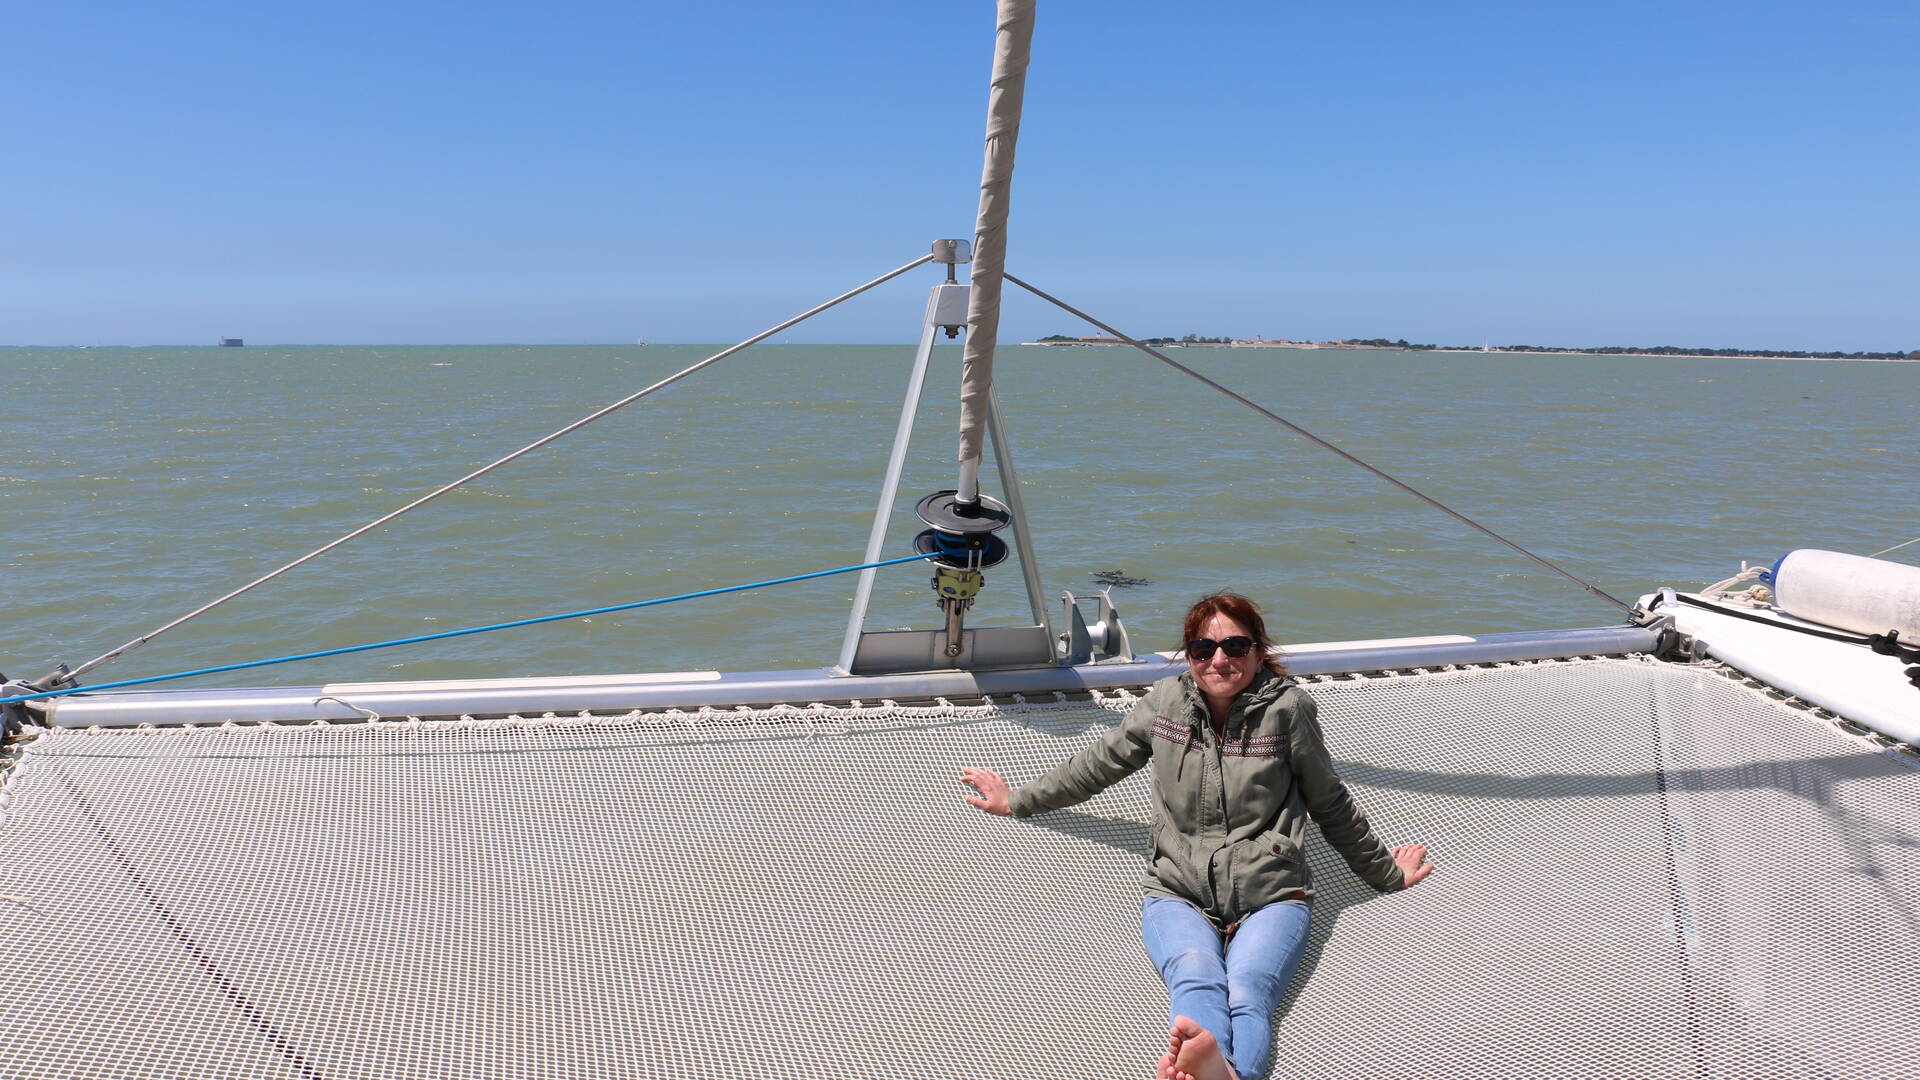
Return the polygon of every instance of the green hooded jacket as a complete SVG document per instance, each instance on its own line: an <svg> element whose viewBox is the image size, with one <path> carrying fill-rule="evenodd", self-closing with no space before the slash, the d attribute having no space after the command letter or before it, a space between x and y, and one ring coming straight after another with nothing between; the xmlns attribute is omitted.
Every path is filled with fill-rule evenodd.
<svg viewBox="0 0 1920 1080"><path fill-rule="evenodd" d="M1081 803L1152 761L1154 803L1146 893L1187 900L1224 930L1268 904L1312 897L1303 844L1309 816L1359 877L1382 892L1403 887L1403 875L1338 776L1324 742L1315 702L1297 683L1263 668L1233 702L1221 738L1214 735L1205 701L1187 673L1157 681L1121 724L1041 777L1011 791L1010 808L1017 818Z"/></svg>

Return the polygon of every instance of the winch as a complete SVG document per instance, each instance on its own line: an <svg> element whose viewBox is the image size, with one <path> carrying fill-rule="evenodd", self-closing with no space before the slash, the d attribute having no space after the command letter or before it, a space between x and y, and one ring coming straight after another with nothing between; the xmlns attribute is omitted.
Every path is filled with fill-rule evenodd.
<svg viewBox="0 0 1920 1080"><path fill-rule="evenodd" d="M914 552L934 556L935 574L930 583L945 618L945 656L956 657L961 654L964 617L984 583L983 570L1007 559L1009 546L993 534L1012 522L1012 512L1003 502L978 494L973 501L961 501L956 490L942 490L923 498L916 506L916 514L930 527L914 537Z"/></svg>

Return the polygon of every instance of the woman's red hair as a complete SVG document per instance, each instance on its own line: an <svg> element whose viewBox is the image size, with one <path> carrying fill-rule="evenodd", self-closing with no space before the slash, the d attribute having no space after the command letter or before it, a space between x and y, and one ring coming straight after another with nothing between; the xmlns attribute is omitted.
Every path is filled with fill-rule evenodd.
<svg viewBox="0 0 1920 1080"><path fill-rule="evenodd" d="M1232 592L1219 592L1202 597L1188 611L1183 625L1182 651L1186 643L1202 636L1202 628L1214 615L1221 615L1243 626L1254 640L1265 667L1277 676L1284 678L1288 673L1268 635L1263 619L1256 605L1246 597Z"/></svg>

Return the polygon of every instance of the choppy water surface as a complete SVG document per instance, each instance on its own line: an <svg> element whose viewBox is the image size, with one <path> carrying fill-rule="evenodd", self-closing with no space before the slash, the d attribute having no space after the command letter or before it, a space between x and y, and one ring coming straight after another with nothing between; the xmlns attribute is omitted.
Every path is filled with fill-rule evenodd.
<svg viewBox="0 0 1920 1080"><path fill-rule="evenodd" d="M0 669L20 676L87 659L709 352L702 346L0 350L11 408L0 464L0 560L6 569ZM1193 349L1175 355L1612 592L1629 598L1661 584L1696 585L1802 545L1869 553L1920 534L1912 443L1920 364ZM96 682L700 590L858 562L912 355L908 346L773 346L740 355L289 574L95 673ZM1003 348L999 386L1048 590L1090 592L1102 571L1147 581L1114 594L1140 646L1172 648L1177 614L1202 591L1233 586L1264 600L1284 641L1605 625L1616 612L1546 571L1148 358L1119 349ZM579 621L249 672L221 684L718 668L739 670L826 665L836 657L854 581L847 576ZM890 553L907 553L915 499L952 483L958 348L940 350L895 520ZM870 627L935 626L925 571L883 570ZM1012 563L991 575L975 621L1012 621L1026 608Z"/></svg>

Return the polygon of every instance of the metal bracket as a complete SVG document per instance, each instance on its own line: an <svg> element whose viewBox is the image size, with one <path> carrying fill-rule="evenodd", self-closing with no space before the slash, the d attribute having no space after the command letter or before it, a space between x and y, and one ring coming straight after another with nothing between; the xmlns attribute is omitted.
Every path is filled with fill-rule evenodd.
<svg viewBox="0 0 1920 1080"><path fill-rule="evenodd" d="M1057 651L1061 662L1070 665L1080 665L1095 662L1134 663L1129 637L1111 600L1110 591L1103 589L1097 596L1097 614L1094 622L1089 624L1079 606L1077 597L1071 592L1062 592L1062 623L1068 627L1059 635Z"/></svg>
<svg viewBox="0 0 1920 1080"><path fill-rule="evenodd" d="M1636 625L1654 632L1657 636L1650 654L1660 659L1684 663L1697 663L1707 658L1706 644L1697 637L1680 631L1675 616L1654 610L1664 603L1676 603L1672 588L1663 588L1648 609L1637 609L1632 622Z"/></svg>
<svg viewBox="0 0 1920 1080"><path fill-rule="evenodd" d="M9 740L22 734L28 726L43 727L49 726L45 717L46 698L38 702L17 702L0 706L0 739ZM26 680L8 680L0 673L0 697L12 697L39 693L48 688ZM66 668L63 664L56 674L65 675Z"/></svg>
<svg viewBox="0 0 1920 1080"><path fill-rule="evenodd" d="M853 676L866 676L959 669L965 671L1017 668L1051 667L1049 630L1038 625L969 628L962 631L958 640L960 652L950 655L946 630L877 631L863 633L858 640L856 653L846 671Z"/></svg>
<svg viewBox="0 0 1920 1080"><path fill-rule="evenodd" d="M946 265L946 280L949 285L957 282L956 272L957 264L970 263L972 256L972 245L968 239L940 239L932 242L932 258L935 263ZM942 319L941 324L948 338L957 338L961 330L966 324L965 299L962 295L958 320Z"/></svg>
<svg viewBox="0 0 1920 1080"><path fill-rule="evenodd" d="M987 410L988 436L999 474L1001 493L1012 513L1011 536L1033 621L1031 626L964 629L955 641L948 641L947 630L924 632L866 632L865 619L875 581L875 570L860 572L837 670L861 675L913 671L1050 665L1057 656L1012 457L1001 422L997 396L989 395ZM866 562L878 561L887 532L936 335L944 328L964 325L970 285L937 284L929 296L919 342L869 537ZM948 253L962 262L968 251L962 241ZM946 651L953 643L960 645L956 654ZM938 649L926 645L939 637Z"/></svg>

